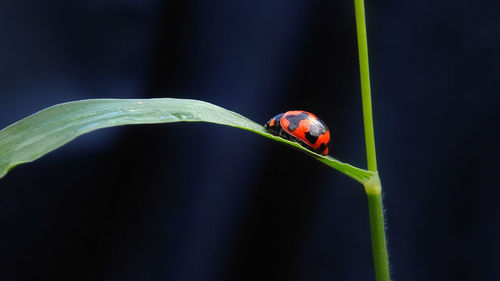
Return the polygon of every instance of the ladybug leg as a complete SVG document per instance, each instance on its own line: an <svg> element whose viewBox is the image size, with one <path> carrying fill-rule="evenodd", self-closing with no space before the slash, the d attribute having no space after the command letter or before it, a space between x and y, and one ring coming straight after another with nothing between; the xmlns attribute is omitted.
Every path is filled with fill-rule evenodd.
<svg viewBox="0 0 500 281"><path fill-rule="evenodd" d="M305 148L309 150L314 151L314 149L313 149L306 143L300 140L296 141Z"/></svg>
<svg viewBox="0 0 500 281"><path fill-rule="evenodd" d="M323 154L325 147L323 147L323 146L317 149L313 149L311 146L304 142L298 139L296 139L292 141L294 141L298 143L305 148L309 150L319 154Z"/></svg>
<svg viewBox="0 0 500 281"><path fill-rule="evenodd" d="M265 128L271 133L271 134L276 136L280 136L280 130L277 130L277 128L273 126L269 126L267 123Z"/></svg>
<svg viewBox="0 0 500 281"><path fill-rule="evenodd" d="M281 138L283 138L287 140L296 142L296 139L289 134L284 130L281 127L278 134Z"/></svg>

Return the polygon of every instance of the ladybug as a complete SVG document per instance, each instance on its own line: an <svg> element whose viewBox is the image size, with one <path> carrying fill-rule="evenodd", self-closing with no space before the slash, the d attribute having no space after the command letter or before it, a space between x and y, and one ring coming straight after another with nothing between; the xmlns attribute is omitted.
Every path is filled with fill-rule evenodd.
<svg viewBox="0 0 500 281"><path fill-rule="evenodd" d="M328 146L330 142L330 133L328 128L324 122L311 113L299 110L289 111L277 115L270 119L264 126L268 130L274 135L279 136L285 139L299 143L303 146L317 153L324 155L328 155Z"/></svg>

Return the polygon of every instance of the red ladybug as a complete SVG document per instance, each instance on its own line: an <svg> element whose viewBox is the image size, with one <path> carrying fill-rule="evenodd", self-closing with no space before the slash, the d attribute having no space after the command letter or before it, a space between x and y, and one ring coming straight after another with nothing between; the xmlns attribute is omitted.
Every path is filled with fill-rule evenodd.
<svg viewBox="0 0 500 281"><path fill-rule="evenodd" d="M279 136L285 139L297 142L309 149L317 153L324 155L328 155L328 146L330 142L330 133L328 128L324 122L311 113L305 111L298 110L294 111L289 111L279 114L272 118L265 124L265 128L269 130L274 135Z"/></svg>

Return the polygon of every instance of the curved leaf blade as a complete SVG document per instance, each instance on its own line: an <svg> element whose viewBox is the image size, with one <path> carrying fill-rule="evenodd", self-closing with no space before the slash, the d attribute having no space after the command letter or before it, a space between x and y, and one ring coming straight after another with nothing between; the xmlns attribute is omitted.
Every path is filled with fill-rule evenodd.
<svg viewBox="0 0 500 281"><path fill-rule="evenodd" d="M203 101L188 99L162 98L154 99L95 99L83 100L59 104L42 110L19 121L5 128L0 131L0 178L17 165L33 161L54 150L81 135L101 128L137 124L149 124L179 122L207 122L235 127L247 130L294 147L304 152L325 164L361 182L366 182L374 173L360 169L339 161L331 157L325 157L305 149L301 145L269 134L263 126L241 115L223 108Z"/></svg>

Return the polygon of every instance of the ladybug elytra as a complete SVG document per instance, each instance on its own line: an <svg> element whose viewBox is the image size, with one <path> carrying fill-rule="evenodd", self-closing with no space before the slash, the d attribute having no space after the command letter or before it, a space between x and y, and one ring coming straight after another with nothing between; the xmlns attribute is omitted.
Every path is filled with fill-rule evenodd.
<svg viewBox="0 0 500 281"><path fill-rule="evenodd" d="M328 128L324 122L311 113L299 110L289 111L279 114L272 118L265 124L265 128L269 130L274 135L279 136L285 139L297 142L303 146L317 153L324 155L328 155L328 146L330 142L330 133Z"/></svg>

